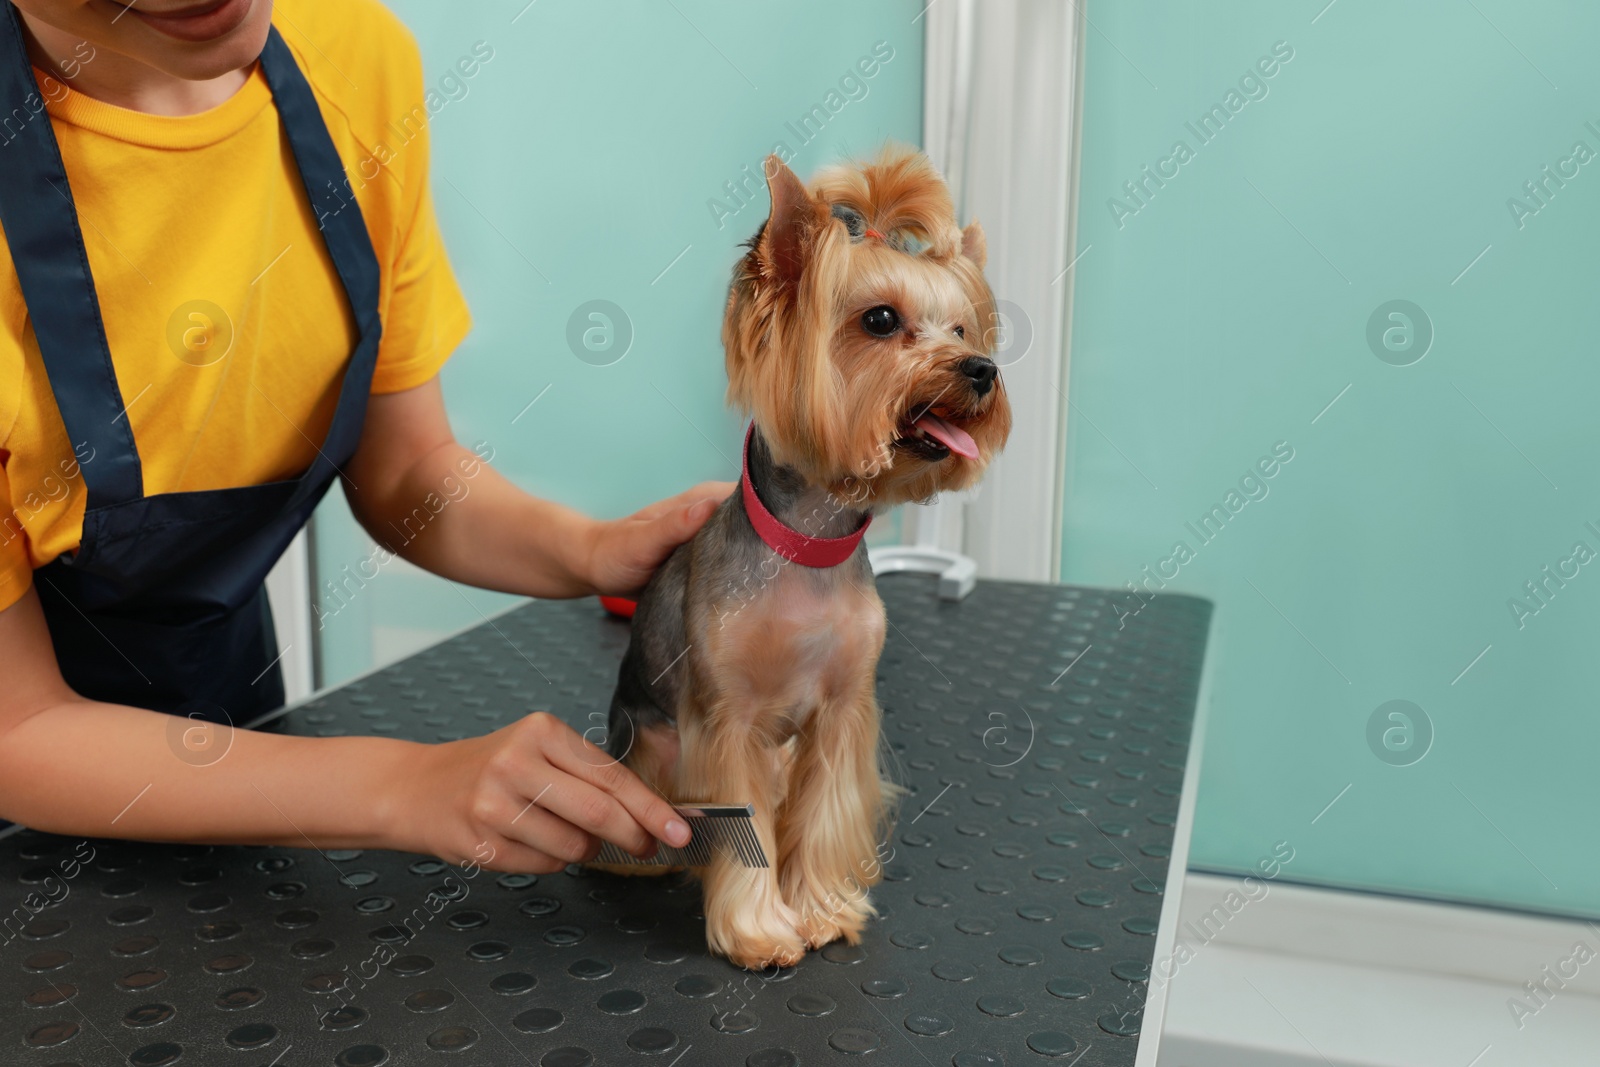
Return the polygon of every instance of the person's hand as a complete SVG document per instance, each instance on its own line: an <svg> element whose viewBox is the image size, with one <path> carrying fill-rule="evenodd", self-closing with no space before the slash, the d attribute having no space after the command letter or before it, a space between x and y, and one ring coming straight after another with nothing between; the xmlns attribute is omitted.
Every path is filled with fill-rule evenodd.
<svg viewBox="0 0 1600 1067"><path fill-rule="evenodd" d="M658 840L680 847L690 840L690 830L675 810L628 769L552 715L538 712L488 735L419 748L403 780L394 783L390 835L397 848L425 852L457 864L471 861L490 869L549 874L572 862L592 861L604 839L643 859L653 855Z"/></svg>
<svg viewBox="0 0 1600 1067"><path fill-rule="evenodd" d="M587 570L589 581L600 594L625 596L638 593L675 548L692 538L734 486L732 482L704 482L671 498L657 502L627 517L599 523L591 545Z"/></svg>

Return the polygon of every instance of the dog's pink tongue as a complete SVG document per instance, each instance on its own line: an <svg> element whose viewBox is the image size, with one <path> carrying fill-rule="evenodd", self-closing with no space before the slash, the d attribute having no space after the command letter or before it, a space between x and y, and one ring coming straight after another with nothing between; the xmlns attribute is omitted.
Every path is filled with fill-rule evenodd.
<svg viewBox="0 0 1600 1067"><path fill-rule="evenodd" d="M927 412L917 419L914 425L938 440L953 452L969 459L978 459L979 452L974 440L967 432L931 412Z"/></svg>

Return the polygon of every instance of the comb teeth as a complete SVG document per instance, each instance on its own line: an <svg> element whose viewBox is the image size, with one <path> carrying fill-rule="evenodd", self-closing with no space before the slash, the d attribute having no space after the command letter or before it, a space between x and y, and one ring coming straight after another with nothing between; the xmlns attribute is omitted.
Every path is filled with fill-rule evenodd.
<svg viewBox="0 0 1600 1067"><path fill-rule="evenodd" d="M710 864L720 852L747 868L768 868L768 860L752 822L753 805L699 805L674 809L684 818L691 831L691 840L681 848L659 844L655 856L643 861L608 842L603 843L595 862L625 865L702 867Z"/></svg>

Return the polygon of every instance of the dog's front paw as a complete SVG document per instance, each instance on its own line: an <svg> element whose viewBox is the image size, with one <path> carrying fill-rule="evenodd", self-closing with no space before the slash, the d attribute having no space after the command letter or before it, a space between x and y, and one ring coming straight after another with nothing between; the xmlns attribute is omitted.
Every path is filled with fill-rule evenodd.
<svg viewBox="0 0 1600 1067"><path fill-rule="evenodd" d="M707 906L707 942L712 951L725 957L738 966L756 970L770 966L793 966L804 956L808 943L797 929L797 914L775 896L769 901L745 900L730 902L725 907Z"/></svg>
<svg viewBox="0 0 1600 1067"><path fill-rule="evenodd" d="M853 931L853 936L847 934L834 922L823 920L813 920L802 923L800 931L810 949L819 949L843 937L850 944L857 944L860 940L860 930Z"/></svg>
<svg viewBox="0 0 1600 1067"><path fill-rule="evenodd" d="M832 894L819 898L811 898L798 904L796 909L799 915L798 930L811 948L817 949L840 939L851 945L860 944L866 923L876 913L863 891L859 896L847 896Z"/></svg>
<svg viewBox="0 0 1600 1067"><path fill-rule="evenodd" d="M807 947L806 942L796 937L784 939L767 938L749 942L742 942L723 951L713 946L713 951L720 951L735 965L746 969L759 971L774 967L788 967L797 965L804 957Z"/></svg>

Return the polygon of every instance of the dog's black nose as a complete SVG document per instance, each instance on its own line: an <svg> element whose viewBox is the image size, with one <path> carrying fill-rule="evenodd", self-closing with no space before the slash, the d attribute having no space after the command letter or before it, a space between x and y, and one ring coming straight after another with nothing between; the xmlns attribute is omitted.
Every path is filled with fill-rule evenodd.
<svg viewBox="0 0 1600 1067"><path fill-rule="evenodd" d="M963 360L960 365L960 370L970 380L973 390L982 397L991 389L994 381L998 375L998 368L992 360L979 356L972 356Z"/></svg>

